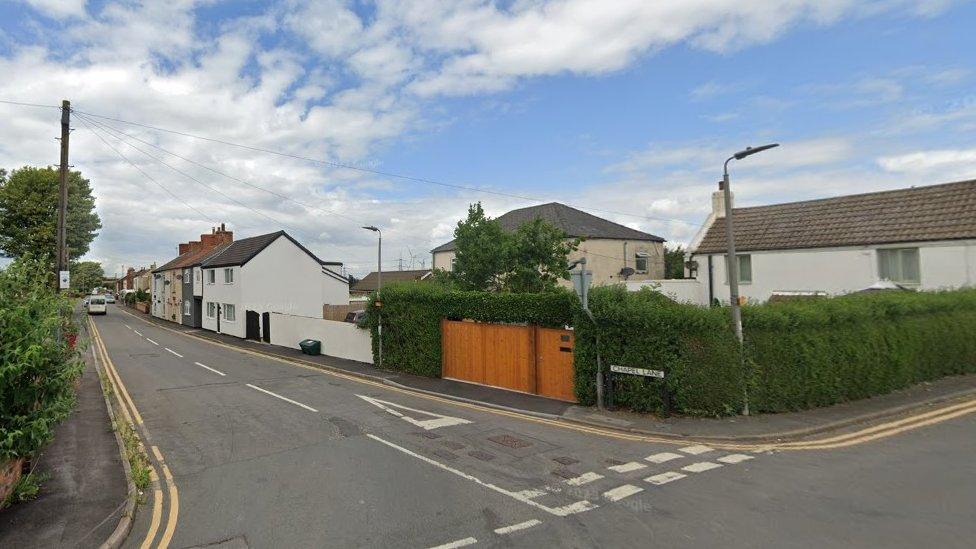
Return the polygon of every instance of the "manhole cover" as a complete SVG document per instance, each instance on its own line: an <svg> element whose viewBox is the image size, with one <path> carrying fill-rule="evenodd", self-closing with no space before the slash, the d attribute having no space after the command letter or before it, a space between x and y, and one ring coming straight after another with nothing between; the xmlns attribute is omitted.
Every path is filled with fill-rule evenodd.
<svg viewBox="0 0 976 549"><path fill-rule="evenodd" d="M558 468L560 469L553 470L552 474L565 479L572 479L577 477L578 475L572 471L564 468Z"/></svg>
<svg viewBox="0 0 976 549"><path fill-rule="evenodd" d="M453 450L458 450L462 449L466 446L460 443L448 440L444 440L446 441L441 441L441 444Z"/></svg>
<svg viewBox="0 0 976 549"><path fill-rule="evenodd" d="M573 465L579 463L579 460L566 456L561 456L553 458L553 462L554 461L562 465Z"/></svg>
<svg viewBox="0 0 976 549"><path fill-rule="evenodd" d="M515 449L524 448L532 445L532 443L509 435L497 435L499 436L488 437L488 440L500 445Z"/></svg>
<svg viewBox="0 0 976 549"><path fill-rule="evenodd" d="M484 461L490 461L494 459L495 455L484 451L478 450L474 450L476 451L469 452L468 456L469 455L477 459Z"/></svg>

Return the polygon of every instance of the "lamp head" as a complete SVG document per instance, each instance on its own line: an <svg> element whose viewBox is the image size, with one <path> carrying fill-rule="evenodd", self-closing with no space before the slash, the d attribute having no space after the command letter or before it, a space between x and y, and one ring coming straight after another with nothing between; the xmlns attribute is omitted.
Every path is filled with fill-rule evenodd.
<svg viewBox="0 0 976 549"><path fill-rule="evenodd" d="M757 147L749 147L734 154L733 156L736 160L740 160L744 158L763 151L774 148L779 146L778 142Z"/></svg>

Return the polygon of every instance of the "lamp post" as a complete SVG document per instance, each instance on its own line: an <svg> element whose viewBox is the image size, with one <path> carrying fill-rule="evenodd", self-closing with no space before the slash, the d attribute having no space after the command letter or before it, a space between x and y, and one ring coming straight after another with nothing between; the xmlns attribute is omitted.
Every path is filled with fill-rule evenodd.
<svg viewBox="0 0 976 549"><path fill-rule="evenodd" d="M728 166L730 161L739 160L766 150L780 146L775 143L754 147L749 147L736 153L725 161L723 169L723 187L726 224L726 232L728 249L727 254L727 272L730 290L730 300L734 332L741 348L743 344L743 337L741 311L739 300L739 272L736 254L733 230L732 205L732 199ZM748 399L747 394L744 402L743 415L749 415Z"/></svg>
<svg viewBox="0 0 976 549"><path fill-rule="evenodd" d="M382 232L377 226L364 226L361 228L378 233L377 269L377 286L378 322L378 362L377 366L381 369L383 363L382 358L383 354L382 339L382 302L379 295L382 288Z"/></svg>

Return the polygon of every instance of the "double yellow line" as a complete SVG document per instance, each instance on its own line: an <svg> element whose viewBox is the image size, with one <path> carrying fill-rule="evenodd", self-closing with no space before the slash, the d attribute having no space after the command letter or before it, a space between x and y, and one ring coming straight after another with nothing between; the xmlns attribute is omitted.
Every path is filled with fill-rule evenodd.
<svg viewBox="0 0 976 549"><path fill-rule="evenodd" d="M95 324L89 316L89 330L96 360L104 366L105 373L113 387L122 415L140 441L140 447L144 450L144 441L149 441L149 433L139 412L120 377L109 355ZM176 528L179 510L179 496L173 477L157 446L152 445L151 449L156 462L163 472L168 491L169 510L166 525L161 537L155 547L164 549L169 546ZM140 549L148 549L152 547L162 522L164 498L156 468L150 459L150 477L153 488L153 508L149 527Z"/></svg>
<svg viewBox="0 0 976 549"><path fill-rule="evenodd" d="M976 412L976 397L972 397L962 403L949 405L924 413L911 415L902 419L882 423L840 435L789 442L757 443L739 443L715 439L675 437L646 435L588 425L562 420L542 418L514 411L498 409L473 403L462 402L421 392L389 385L357 376L325 369L316 364L237 347L162 326L122 310L126 314L154 327L238 352L255 356L326 374L346 380L448 405L532 422L599 436L623 440L681 445L698 443L722 449L757 452L776 450L824 450L840 448L877 440L915 429L935 424L968 414Z"/></svg>

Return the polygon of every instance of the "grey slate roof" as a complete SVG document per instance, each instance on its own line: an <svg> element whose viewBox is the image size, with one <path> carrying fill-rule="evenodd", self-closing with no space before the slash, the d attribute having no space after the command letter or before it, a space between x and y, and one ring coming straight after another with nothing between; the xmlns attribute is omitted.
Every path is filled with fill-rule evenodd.
<svg viewBox="0 0 976 549"><path fill-rule="evenodd" d="M572 237L665 242L663 238L627 227L557 202L513 210L502 215L496 219L505 230L514 231L522 224L541 217ZM455 250L454 240L432 249L432 253Z"/></svg>
<svg viewBox="0 0 976 549"><path fill-rule="evenodd" d="M212 256L202 263L202 268L212 268L243 265L245 264L278 238L282 236L289 239L298 247L321 265L341 265L341 263L323 261L316 256L283 230L272 233L247 238L235 241L228 246L221 252Z"/></svg>
<svg viewBox="0 0 976 549"><path fill-rule="evenodd" d="M782 204L734 209L733 214L735 240L737 251L748 251L813 248L976 238L976 179L951 183ZM709 229L694 253L722 253L726 250L725 220L717 220Z"/></svg>

